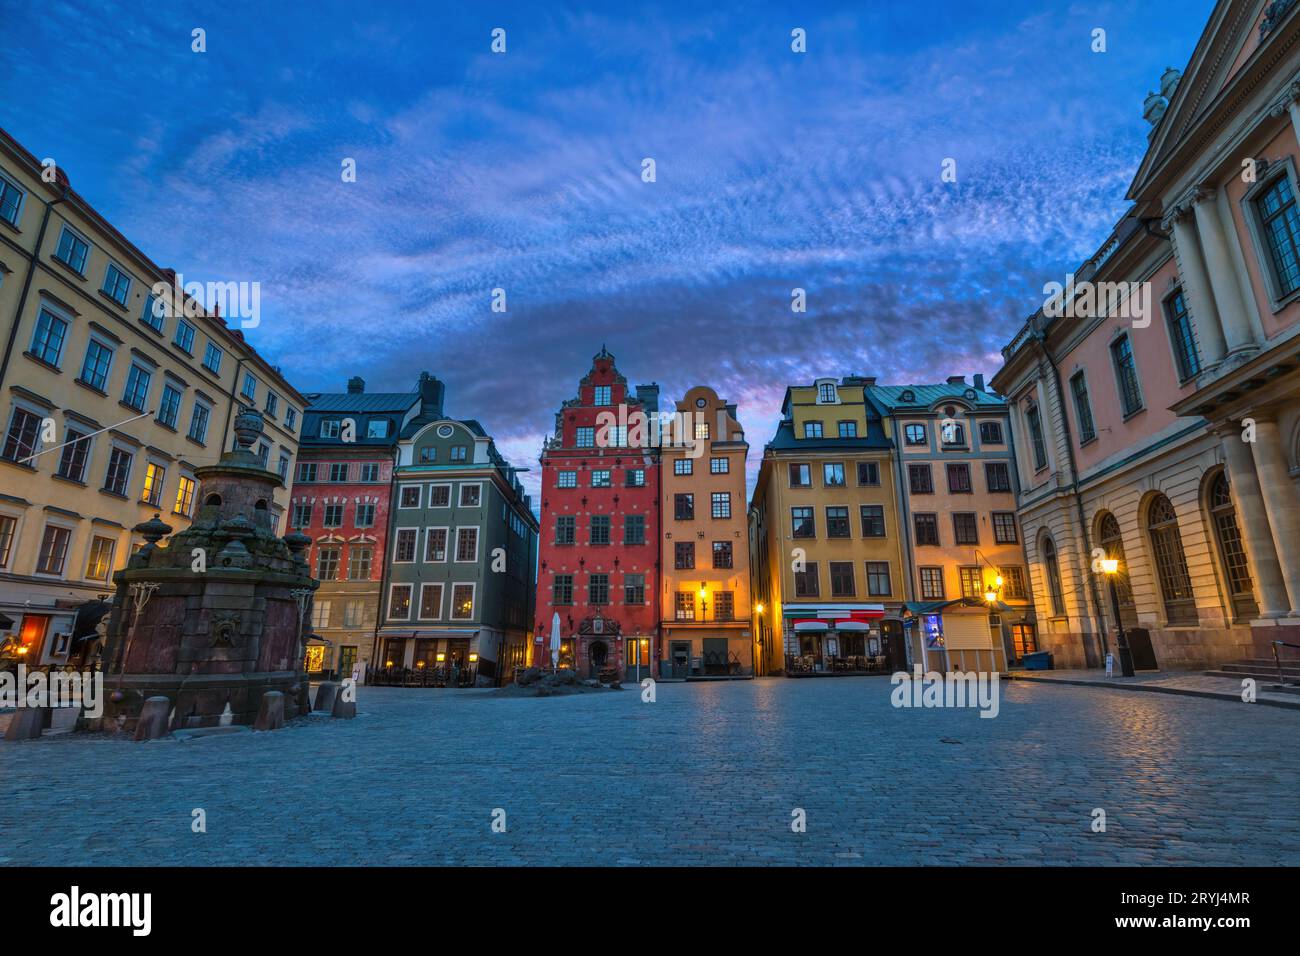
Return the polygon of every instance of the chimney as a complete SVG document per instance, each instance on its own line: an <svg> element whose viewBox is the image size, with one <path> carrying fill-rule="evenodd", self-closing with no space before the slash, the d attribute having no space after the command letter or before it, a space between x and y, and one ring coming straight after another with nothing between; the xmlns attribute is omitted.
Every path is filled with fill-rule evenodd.
<svg viewBox="0 0 1300 956"><path fill-rule="evenodd" d="M443 417L444 387L443 383L425 371L420 377L419 390L422 416Z"/></svg>
<svg viewBox="0 0 1300 956"><path fill-rule="evenodd" d="M365 383L363 378L358 376L348 379L347 390L348 394L359 394L364 393Z"/></svg>
<svg viewBox="0 0 1300 956"><path fill-rule="evenodd" d="M649 385L640 385L636 386L636 395L638 399L642 404L644 412L648 414L658 411L659 405L659 387L656 382Z"/></svg>
<svg viewBox="0 0 1300 956"><path fill-rule="evenodd" d="M982 373L976 373L973 377L974 388L978 391L983 392L985 389L985 381Z"/></svg>
<svg viewBox="0 0 1300 956"><path fill-rule="evenodd" d="M947 378L947 384L952 385L966 385L965 377L961 375L954 375Z"/></svg>

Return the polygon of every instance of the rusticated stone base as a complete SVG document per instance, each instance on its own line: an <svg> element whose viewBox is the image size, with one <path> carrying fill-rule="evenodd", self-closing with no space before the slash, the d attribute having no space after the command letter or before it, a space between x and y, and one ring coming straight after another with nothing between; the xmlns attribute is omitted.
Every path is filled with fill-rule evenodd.
<svg viewBox="0 0 1300 956"><path fill-rule="evenodd" d="M257 720L263 694L273 691L283 693L284 720L290 720L302 713L300 688L306 679L290 670L243 675L196 675L185 677L170 675L126 675L122 681L119 695L116 677L106 681L106 698L104 716L99 725L106 731L124 730L133 734L146 698L158 696L166 697L173 704L174 716L168 731L175 730L218 726L228 704L234 725L252 725Z"/></svg>

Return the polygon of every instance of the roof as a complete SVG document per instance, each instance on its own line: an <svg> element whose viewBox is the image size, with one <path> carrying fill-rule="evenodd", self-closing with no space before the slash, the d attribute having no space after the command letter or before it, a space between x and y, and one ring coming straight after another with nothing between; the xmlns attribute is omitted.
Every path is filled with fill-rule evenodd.
<svg viewBox="0 0 1300 956"><path fill-rule="evenodd" d="M776 451L809 451L842 449L851 450L888 450L894 447L893 441L885 436L879 421L868 421L868 435L854 438L825 437L818 439L796 439L792 422L783 420L778 425L776 433L773 438L765 447Z"/></svg>
<svg viewBox="0 0 1300 956"><path fill-rule="evenodd" d="M978 407L988 407L1005 408L1007 403L1003 397L964 383L945 384L935 385L872 386L869 390L873 397L883 406L892 411L904 409L929 409L942 402L956 400L972 402ZM903 400L906 392L912 392L910 400Z"/></svg>
<svg viewBox="0 0 1300 956"><path fill-rule="evenodd" d="M420 400L419 392L395 393L348 393L321 393L307 394L308 404L304 412L359 412L364 413L387 412L404 412Z"/></svg>
<svg viewBox="0 0 1300 956"><path fill-rule="evenodd" d="M324 419L346 416L353 416L356 422L355 439L345 444L351 447L391 447L396 445L403 420L413 407L419 406L420 392L390 393L345 392L341 393L316 393L307 395L308 403L305 407L299 445L301 449L345 445L341 438L323 438L320 434L320 422ZM384 437L368 437L369 422L379 419L387 420L389 424Z"/></svg>

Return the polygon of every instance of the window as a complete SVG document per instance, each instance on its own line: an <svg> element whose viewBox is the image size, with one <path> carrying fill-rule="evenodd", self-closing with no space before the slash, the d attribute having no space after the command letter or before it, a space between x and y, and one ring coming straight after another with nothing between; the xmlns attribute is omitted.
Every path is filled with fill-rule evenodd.
<svg viewBox="0 0 1300 956"><path fill-rule="evenodd" d="M1025 600L1027 596L1023 569L1018 566L999 567L998 573L1003 579L1002 596L1004 600Z"/></svg>
<svg viewBox="0 0 1300 956"><path fill-rule="evenodd" d="M983 599L984 583L981 568L977 566L964 566L959 568L959 577L962 597Z"/></svg>
<svg viewBox="0 0 1300 956"><path fill-rule="evenodd" d="M138 411L143 411L146 404L151 378L151 372L139 365L132 363L122 398L124 404Z"/></svg>
<svg viewBox="0 0 1300 956"><path fill-rule="evenodd" d="M824 486L833 487L840 487L846 485L844 465L838 462L832 463L828 462L823 464Z"/></svg>
<svg viewBox="0 0 1300 956"><path fill-rule="evenodd" d="M247 398L251 401L255 399L256 391L256 379L252 374L246 372L243 379L241 390L241 395Z"/></svg>
<svg viewBox="0 0 1300 956"><path fill-rule="evenodd" d="M576 539L576 518L572 515L561 515L556 517L555 544L564 545L574 544Z"/></svg>
<svg viewBox="0 0 1300 956"><path fill-rule="evenodd" d="M1035 470L1041 470L1047 467L1047 454L1040 412L1037 405L1030 405L1026 411L1026 419L1029 429Z"/></svg>
<svg viewBox="0 0 1300 956"><path fill-rule="evenodd" d="M343 526L344 516L344 505L340 503L331 503L324 506L323 520L322 525L326 528L336 528Z"/></svg>
<svg viewBox="0 0 1300 956"><path fill-rule="evenodd" d="M0 176L0 217L14 226L18 225L20 210L25 193L15 184L6 178Z"/></svg>
<svg viewBox="0 0 1300 956"><path fill-rule="evenodd" d="M674 542L674 567L679 570L695 568L695 551L694 542L679 542Z"/></svg>
<svg viewBox="0 0 1300 956"><path fill-rule="evenodd" d="M1064 616L1065 612L1062 582L1057 552L1053 540L1049 537L1043 537L1041 549L1043 556L1044 570L1053 616Z"/></svg>
<svg viewBox="0 0 1300 956"><path fill-rule="evenodd" d="M404 509L419 508L421 499L421 485L404 485L400 487L399 496L399 507Z"/></svg>
<svg viewBox="0 0 1300 956"><path fill-rule="evenodd" d="M450 447L450 460L453 462L463 462L468 460L468 446L462 445L455 445Z"/></svg>
<svg viewBox="0 0 1300 956"><path fill-rule="evenodd" d="M853 438L857 437L857 429L855 421L841 421L837 423L838 437L843 438Z"/></svg>
<svg viewBox="0 0 1300 956"><path fill-rule="evenodd" d="M829 574L832 597L853 597L855 593L855 579L853 562L831 561L829 565Z"/></svg>
<svg viewBox="0 0 1300 956"><path fill-rule="evenodd" d="M646 543L645 530L645 517L641 515L624 515L624 545L642 545Z"/></svg>
<svg viewBox="0 0 1300 956"><path fill-rule="evenodd" d="M329 482L334 483L346 483L348 480L349 468L347 462L335 462L329 464ZM418 486L413 486L416 493L416 506L418 506L419 498L418 492L419 490Z"/></svg>
<svg viewBox="0 0 1300 956"><path fill-rule="evenodd" d="M940 545L937 517L934 513L918 513L913 515L916 544L921 545L931 545L936 546Z"/></svg>
<svg viewBox="0 0 1300 956"><path fill-rule="evenodd" d="M818 439L823 437L823 424L819 421L808 421L804 423L803 436L806 439Z"/></svg>
<svg viewBox="0 0 1300 956"><path fill-rule="evenodd" d="M1015 516L1014 512L992 512L992 519L995 543L1004 544L1013 544L1018 542L1018 534Z"/></svg>
<svg viewBox="0 0 1300 956"><path fill-rule="evenodd" d="M88 242L72 231L69 227L65 225L61 234L59 242L54 256L63 262L80 274L84 275L89 248Z"/></svg>
<svg viewBox="0 0 1300 956"><path fill-rule="evenodd" d="M71 533L69 529L53 525L46 525L36 565L36 573L59 575L63 573Z"/></svg>
<svg viewBox="0 0 1300 956"><path fill-rule="evenodd" d="M480 484L475 483L473 484L462 484L460 487L460 495L459 506L463 508L472 508L479 507L481 503L482 488Z"/></svg>
<svg viewBox="0 0 1300 956"><path fill-rule="evenodd" d="M1110 348L1120 391L1123 412L1126 417L1142 409L1143 402L1129 336L1125 334L1111 344Z"/></svg>
<svg viewBox="0 0 1300 956"><path fill-rule="evenodd" d="M341 421L338 419L328 418L320 420L319 429L319 437L326 439L335 439L340 437L341 431Z"/></svg>
<svg viewBox="0 0 1300 956"><path fill-rule="evenodd" d="M126 497L130 471L133 454L120 448L114 447L111 451L105 478L104 489L119 496Z"/></svg>
<svg viewBox="0 0 1300 956"><path fill-rule="evenodd" d="M607 515L592 515L589 533L589 542L594 545L609 545L610 539L611 518Z"/></svg>
<svg viewBox="0 0 1300 956"><path fill-rule="evenodd" d="M162 424L174 429L178 421L181 401L182 396L180 390L170 383L164 383L158 415L158 421Z"/></svg>
<svg viewBox="0 0 1300 956"><path fill-rule="evenodd" d="M598 406L607 406L611 404L611 386L595 386L593 390L593 405Z"/></svg>
<svg viewBox="0 0 1300 956"><path fill-rule="evenodd" d="M390 619L410 620L412 585L408 584L393 584L390 588L389 615Z"/></svg>
<svg viewBox="0 0 1300 956"><path fill-rule="evenodd" d="M697 441L706 441L710 440L711 434L710 424L706 422L697 422L694 427L694 436Z"/></svg>
<svg viewBox="0 0 1300 956"><path fill-rule="evenodd" d="M373 527L375 522L375 515L376 507L374 503L363 503L356 504L354 527L359 528L366 528Z"/></svg>
<svg viewBox="0 0 1300 956"><path fill-rule="evenodd" d="M13 409L1 456L10 461L21 462L35 453L42 418L16 405Z"/></svg>
<svg viewBox="0 0 1300 956"><path fill-rule="evenodd" d="M310 503L298 503L293 505L291 515L291 527L298 528L303 528L309 526L312 520L313 505Z"/></svg>
<svg viewBox="0 0 1300 956"><path fill-rule="evenodd" d="M929 464L909 464L908 469L910 490L912 494L932 494L934 491L931 467Z"/></svg>
<svg viewBox="0 0 1300 956"><path fill-rule="evenodd" d="M1003 432L1001 423L996 421L985 421L980 423L979 427L981 444L1004 444Z"/></svg>
<svg viewBox="0 0 1300 956"><path fill-rule="evenodd" d="M695 595L693 591L677 591L675 602L675 619L679 621L695 621Z"/></svg>
<svg viewBox="0 0 1300 956"><path fill-rule="evenodd" d="M978 545L978 530L976 513L956 512L953 516L955 543L959 545Z"/></svg>
<svg viewBox="0 0 1300 956"><path fill-rule="evenodd" d="M8 567L16 526L16 519L6 515L0 515L0 568Z"/></svg>
<svg viewBox="0 0 1300 956"><path fill-rule="evenodd" d="M714 596L714 620L719 621L729 621L734 620L734 593L730 591L715 591Z"/></svg>
<svg viewBox="0 0 1300 956"><path fill-rule="evenodd" d="M447 556L448 528L429 528L426 533L426 544L424 558L424 562L446 562Z"/></svg>
<svg viewBox="0 0 1300 956"><path fill-rule="evenodd" d="M359 481L365 483L371 483L380 481L380 467L379 463L369 462L360 464Z"/></svg>
<svg viewBox="0 0 1300 956"><path fill-rule="evenodd" d="M362 600L350 600L345 603L344 608L343 627L361 627L364 623L366 602Z"/></svg>
<svg viewBox="0 0 1300 956"><path fill-rule="evenodd" d="M731 541L713 541L712 546L712 566L716 569L733 569L733 546Z"/></svg>
<svg viewBox="0 0 1300 956"><path fill-rule="evenodd" d="M673 469L674 475L691 475L693 472L693 461L688 458L678 458L674 460Z"/></svg>
<svg viewBox="0 0 1300 956"><path fill-rule="evenodd" d="M804 570L794 572L796 597L818 597L820 594L817 562L806 562Z"/></svg>
<svg viewBox="0 0 1300 956"><path fill-rule="evenodd" d="M946 466L948 484L950 493L973 493L972 482L968 463L951 463Z"/></svg>
<svg viewBox="0 0 1300 956"><path fill-rule="evenodd" d="M790 487L811 487L810 468L808 464L789 464L789 471Z"/></svg>
<svg viewBox="0 0 1300 956"><path fill-rule="evenodd" d="M792 523L792 537L797 538L815 538L815 520L813 507L791 507Z"/></svg>
<svg viewBox="0 0 1300 956"><path fill-rule="evenodd" d="M674 516L676 520L694 520L694 511L693 494L689 493L674 494Z"/></svg>
<svg viewBox="0 0 1300 956"><path fill-rule="evenodd" d="M312 606L311 622L313 628L324 628L329 626L331 606L331 602L327 600L314 600Z"/></svg>
<svg viewBox="0 0 1300 956"><path fill-rule="evenodd" d="M130 285L130 278L114 264L108 263L102 287L104 294L125 307L128 298Z"/></svg>
<svg viewBox="0 0 1300 956"><path fill-rule="evenodd" d="M1099 522L1098 529L1099 542L1105 552L1107 557L1118 561L1120 567L1114 577L1117 596L1121 607L1121 617L1136 624L1136 618L1131 613L1134 607L1134 599L1124 549L1122 536L1118 522L1112 513L1104 512ZM1127 610L1131 615L1125 615Z"/></svg>
<svg viewBox="0 0 1300 956"><path fill-rule="evenodd" d="M474 596L475 588L473 584L454 584L452 592L452 611L451 616L453 620L471 620L474 615Z"/></svg>
<svg viewBox="0 0 1300 956"><path fill-rule="evenodd" d="M629 573L624 575L624 604L636 606L645 604L645 575L641 573Z"/></svg>
<svg viewBox="0 0 1300 956"><path fill-rule="evenodd" d="M914 424L905 425L905 443L910 446L927 445L926 429L924 424Z"/></svg>
<svg viewBox="0 0 1300 956"><path fill-rule="evenodd" d="M294 429L296 423L297 411L291 407L287 407L285 412L284 421L285 428L291 431Z"/></svg>
<svg viewBox="0 0 1300 956"><path fill-rule="evenodd" d="M436 508L448 507L450 504L451 485L431 485L429 491L429 508Z"/></svg>
<svg viewBox="0 0 1300 956"><path fill-rule="evenodd" d="M1096 436L1095 428L1086 379L1083 371L1078 371L1071 377L1070 384L1079 432L1079 441L1081 445L1092 441Z"/></svg>
<svg viewBox="0 0 1300 956"><path fill-rule="evenodd" d="M223 351L210 340L206 345L203 365L213 373L219 373L220 368L223 355Z"/></svg>
<svg viewBox="0 0 1300 956"><path fill-rule="evenodd" d="M383 439L388 437L390 424L387 418L372 418L367 422L366 433L367 439Z"/></svg>
<svg viewBox="0 0 1300 956"><path fill-rule="evenodd" d="M876 486L880 484L879 466L877 462L857 462L857 480L859 486Z"/></svg>
<svg viewBox="0 0 1300 956"><path fill-rule="evenodd" d="M46 309L40 309L29 353L39 360L55 367L59 366L68 326L67 322Z"/></svg>
<svg viewBox="0 0 1300 956"><path fill-rule="evenodd" d="M715 519L728 519L732 516L731 505L731 496L729 492L713 492L711 495L711 516Z"/></svg>
<svg viewBox="0 0 1300 956"><path fill-rule="evenodd" d="M557 487L562 488L573 488L577 487L577 471L567 470L558 472L557 481Z"/></svg>
<svg viewBox="0 0 1300 956"><path fill-rule="evenodd" d="M729 459L725 457L712 457L710 460L710 474L729 474Z"/></svg>
<svg viewBox="0 0 1300 956"><path fill-rule="evenodd" d="M297 482L314 483L317 479L317 464L313 462L300 462L297 471Z"/></svg>
<svg viewBox="0 0 1300 956"><path fill-rule="evenodd" d="M1297 213L1296 205L1288 176L1282 175L1256 202L1272 261L1274 274L1282 297L1300 288L1300 219Z"/></svg>
<svg viewBox="0 0 1300 956"><path fill-rule="evenodd" d="M1199 355L1183 292L1181 289L1165 300L1164 306L1171 344L1174 351L1180 382L1189 380L1200 373Z"/></svg>
<svg viewBox="0 0 1300 956"><path fill-rule="evenodd" d="M940 600L945 597L943 571L942 567L919 567L921 596L923 600Z"/></svg>
<svg viewBox="0 0 1300 956"><path fill-rule="evenodd" d="M1258 607L1255 601L1253 585L1239 527L1237 522L1226 471L1220 471L1210 485L1208 502L1220 558L1235 612L1239 620L1250 620L1258 615Z"/></svg>
<svg viewBox="0 0 1300 956"><path fill-rule="evenodd" d="M264 411L267 416L275 418L278 408L278 396L273 392L268 389L264 409ZM373 435L369 437L377 437ZM370 424L373 426L373 422Z"/></svg>
<svg viewBox="0 0 1300 956"><path fill-rule="evenodd" d="M164 467L154 462L147 462L141 498L142 502L156 507L160 505L165 474Z"/></svg>
<svg viewBox="0 0 1300 956"><path fill-rule="evenodd" d="M636 487L645 487L645 469L628 469L625 473L625 486L631 488Z"/></svg>
<svg viewBox="0 0 1300 956"><path fill-rule="evenodd" d="M882 505L861 505L860 510L860 518L863 537L885 537L884 509Z"/></svg>
<svg viewBox="0 0 1300 956"><path fill-rule="evenodd" d="M1150 505L1147 525L1156 566L1156 572L1169 624L1195 624L1198 620L1194 597L1176 514L1167 496L1159 495Z"/></svg>
<svg viewBox="0 0 1300 956"><path fill-rule="evenodd" d="M595 435L594 427L589 427L585 426L576 428L576 447L581 448L589 448L594 447L595 443L594 439Z"/></svg>
<svg viewBox="0 0 1300 956"><path fill-rule="evenodd" d="M394 562L408 563L415 562L416 542L418 533L417 529L398 529L395 539L394 554Z"/></svg>
<svg viewBox="0 0 1300 956"><path fill-rule="evenodd" d="M965 427L960 423L953 421L946 421L942 424L941 431L941 437L944 445L966 445Z"/></svg>
<svg viewBox="0 0 1300 956"><path fill-rule="evenodd" d="M553 576L552 585L552 604L557 605L573 605L573 576L568 574L558 574Z"/></svg>
<svg viewBox="0 0 1300 956"><path fill-rule="evenodd" d="M85 434L69 428L65 430L65 444L62 448L56 474L61 477L78 482L84 482L90 443Z"/></svg>
<svg viewBox="0 0 1300 956"><path fill-rule="evenodd" d="M457 528L456 562L471 562L477 560L478 527Z"/></svg>
<svg viewBox="0 0 1300 956"><path fill-rule="evenodd" d="M107 581L112 568L115 543L111 538L100 536L93 536L85 576L88 580Z"/></svg>
<svg viewBox="0 0 1300 956"><path fill-rule="evenodd" d="M1000 462L985 463L986 485L990 493L1008 493L1012 491L1008 464Z"/></svg>
<svg viewBox="0 0 1300 956"><path fill-rule="evenodd" d="M432 620L437 620L441 618L442 612L444 586L440 583L422 583L420 594L420 605L418 615L421 619Z"/></svg>
<svg viewBox="0 0 1300 956"><path fill-rule="evenodd" d="M851 530L849 520L848 506L827 506L826 511L826 518L827 536L834 538L846 538L851 536Z"/></svg>
<svg viewBox="0 0 1300 956"><path fill-rule="evenodd" d="M177 322L176 330L174 338L174 343L188 354L192 354L195 335L195 327L183 319Z"/></svg>
<svg viewBox="0 0 1300 956"><path fill-rule="evenodd" d="M591 473L591 487L596 488L607 488L612 487L612 472L609 470L593 470Z"/></svg>
<svg viewBox="0 0 1300 956"><path fill-rule="evenodd" d="M318 550L317 559L317 579L324 581L331 581L337 579L340 554L340 548L323 547Z"/></svg>
<svg viewBox="0 0 1300 956"><path fill-rule="evenodd" d="M87 350L80 375L81 381L102 392L106 390L109 371L113 354L113 350L96 339L92 338L88 343Z"/></svg>
<svg viewBox="0 0 1300 956"><path fill-rule="evenodd" d="M822 383L818 385L818 403L837 403L837 390L835 384L831 383Z"/></svg>
<svg viewBox="0 0 1300 956"><path fill-rule="evenodd" d="M588 586L588 599L590 604L597 605L605 605L609 603L609 575L604 573L594 573L589 575Z"/></svg>
<svg viewBox="0 0 1300 956"><path fill-rule="evenodd" d="M889 596L892 592L890 576L890 570L888 562L870 561L866 562L867 592L869 596Z"/></svg>
<svg viewBox="0 0 1300 956"><path fill-rule="evenodd" d="M196 401L193 408L191 422L188 433L188 437L201 444L206 440L210 411L206 406Z"/></svg>

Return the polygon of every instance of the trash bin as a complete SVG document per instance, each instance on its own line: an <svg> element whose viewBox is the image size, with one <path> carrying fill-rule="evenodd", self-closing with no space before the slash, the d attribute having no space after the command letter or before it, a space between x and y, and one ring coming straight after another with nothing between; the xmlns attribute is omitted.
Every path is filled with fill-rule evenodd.
<svg viewBox="0 0 1300 956"><path fill-rule="evenodd" d="M1046 670L1053 669L1053 660L1051 652L1041 651L1027 654L1023 657L1022 663L1025 670Z"/></svg>

